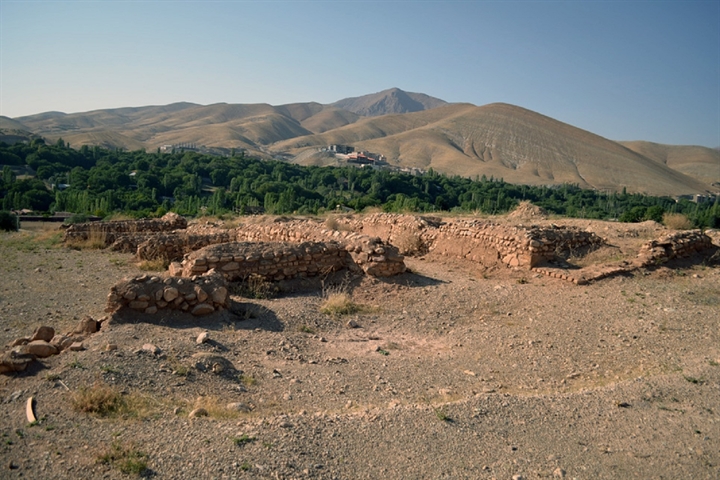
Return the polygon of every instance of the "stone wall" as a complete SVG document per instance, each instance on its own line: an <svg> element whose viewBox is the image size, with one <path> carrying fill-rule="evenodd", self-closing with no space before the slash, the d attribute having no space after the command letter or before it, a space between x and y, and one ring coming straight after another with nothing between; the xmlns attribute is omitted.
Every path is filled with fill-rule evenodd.
<svg viewBox="0 0 720 480"><path fill-rule="evenodd" d="M699 230L692 230L688 231L680 231L667 234L659 238L643 244L638 255L637 262L640 266L648 266L657 265L679 257L686 257L698 252L704 251L713 247L712 240L709 236Z"/></svg>
<svg viewBox="0 0 720 480"><path fill-rule="evenodd" d="M210 269L204 275L187 278L170 277L163 279L159 277L144 275L137 277L124 279L113 286L107 300L106 312L116 312L123 309L128 309L148 314L153 314L165 309L180 310L197 316L206 315L218 310L227 308L229 300L227 284L224 276Z"/></svg>
<svg viewBox="0 0 720 480"><path fill-rule="evenodd" d="M171 275L175 276L190 277L213 269L223 275L230 281L242 280L254 275L259 275L271 281L279 281L292 278L317 276L346 268L357 272L361 271L372 276L389 276L401 273L405 270L403 257L377 241L368 240L351 244L344 244L337 242L304 242L299 244L278 242L235 242L212 245L186 255L182 263L172 263L170 269Z"/></svg>
<svg viewBox="0 0 720 480"><path fill-rule="evenodd" d="M104 242L106 246L113 244L118 238L124 234L133 233L155 233L187 228L187 220L183 217L177 214L171 212L159 219L150 219L119 221L101 222L95 222L76 224L71 225L65 230L64 241L69 242L85 241L92 238Z"/></svg>
<svg viewBox="0 0 720 480"><path fill-rule="evenodd" d="M558 226L542 227L507 226L480 220L460 220L444 222L434 217L424 217L395 214L376 214L356 219L348 216L337 220L349 228L370 235L377 236L398 247L401 253L411 253L413 249L422 254L430 252L447 256L467 259L487 266L498 263L514 267L532 268L544 260L549 260L562 253L603 245L603 240L595 234L575 228Z"/></svg>

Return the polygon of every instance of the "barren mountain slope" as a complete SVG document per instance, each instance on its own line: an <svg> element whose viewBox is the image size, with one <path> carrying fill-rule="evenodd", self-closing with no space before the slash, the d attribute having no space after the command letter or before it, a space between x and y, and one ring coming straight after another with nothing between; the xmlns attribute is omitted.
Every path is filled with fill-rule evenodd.
<svg viewBox="0 0 720 480"><path fill-rule="evenodd" d="M419 93L406 92L397 88L393 88L376 93L357 97L347 98L331 104L331 106L350 111L362 116L379 116L393 114L415 112L431 109L448 104L445 101Z"/></svg>
<svg viewBox="0 0 720 480"><path fill-rule="evenodd" d="M28 131L31 130L27 126L18 121L5 116L0 116L0 129L2 129Z"/></svg>
<svg viewBox="0 0 720 480"><path fill-rule="evenodd" d="M667 145L641 141L618 142L634 151L651 159L664 164L671 168L705 183L720 182L720 150L699 146L683 146Z"/></svg>
<svg viewBox="0 0 720 480"><path fill-rule="evenodd" d="M629 191L660 195L700 192L708 190L710 186L636 153L615 142L531 111L507 104L494 104L478 107L470 105L456 104L423 112L366 119L334 131L318 136L295 139L276 145L279 149L303 146L345 143L386 155L392 164L425 168L431 167L438 171L465 176L492 175L513 183L538 184L574 183L584 187L617 191L626 186Z"/></svg>

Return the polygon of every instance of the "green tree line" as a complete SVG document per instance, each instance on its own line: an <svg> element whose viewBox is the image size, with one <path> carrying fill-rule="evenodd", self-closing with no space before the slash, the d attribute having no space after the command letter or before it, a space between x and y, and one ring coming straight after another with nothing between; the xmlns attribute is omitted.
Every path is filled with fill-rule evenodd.
<svg viewBox="0 0 720 480"><path fill-rule="evenodd" d="M38 212L63 211L101 216L122 212L136 217L159 216L171 210L184 215L260 212L272 214L316 214L335 209L340 206L359 211L369 207L376 207L388 212L478 212L496 214L511 211L521 200L527 200L553 213L566 216L636 222L649 219L660 221L665 213L683 213L698 227L720 227L720 207L717 203L698 203L670 198L582 189L575 185L545 186L514 185L495 178L449 176L432 171L417 176L384 170L350 167L305 167L278 161L259 160L239 154L228 157L205 155L190 151L165 154L140 151L131 152L84 146L76 150L61 141L49 146L41 139L30 143L0 144L0 163L3 167L0 182L0 198L2 210L31 209ZM16 172L29 166L36 173L32 178L19 178Z"/></svg>

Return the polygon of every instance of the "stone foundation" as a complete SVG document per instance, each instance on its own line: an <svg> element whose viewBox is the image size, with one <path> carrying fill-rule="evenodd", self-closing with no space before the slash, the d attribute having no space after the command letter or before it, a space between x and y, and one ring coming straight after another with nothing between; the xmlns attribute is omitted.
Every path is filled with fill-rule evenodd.
<svg viewBox="0 0 720 480"><path fill-rule="evenodd" d="M203 275L189 278L182 278L172 277L163 279L146 275L122 280L112 288L107 301L106 312L116 312L122 309L130 309L139 313L154 314L165 309L178 310L191 313L196 316L206 315L227 307L229 300L227 284L225 277L211 269Z"/></svg>
<svg viewBox="0 0 720 480"><path fill-rule="evenodd" d="M177 214L171 212L159 219L149 219L105 222L96 222L76 224L70 225L66 230L64 236L64 242L71 242L86 241L90 239L95 239L104 242L107 247L112 244L124 234L133 233L155 233L187 228L187 220L183 217Z"/></svg>
<svg viewBox="0 0 720 480"><path fill-rule="evenodd" d="M229 282L248 278L252 275L259 275L270 281L279 281L292 278L317 276L347 268L353 271L381 277L402 273L405 269L403 258L391 247L373 239L366 239L365 241L346 245L336 242L304 242L299 244L275 242L233 242L209 246L186 255L182 263L175 262L169 267L172 276L190 277L213 269L222 274Z"/></svg>

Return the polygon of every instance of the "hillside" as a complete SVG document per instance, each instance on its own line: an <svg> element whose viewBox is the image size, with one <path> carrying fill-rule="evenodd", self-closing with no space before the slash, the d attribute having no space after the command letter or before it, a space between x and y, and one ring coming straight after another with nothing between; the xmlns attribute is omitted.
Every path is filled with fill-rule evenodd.
<svg viewBox="0 0 720 480"><path fill-rule="evenodd" d="M572 183L587 188L618 191L623 190L659 195L673 195L717 191L711 184L720 181L720 152L702 147L661 145L644 142L617 143L520 107L503 104L493 104L480 107L465 103L450 104L427 95L392 89L369 95L345 99L328 105L312 102L274 106L267 104L226 104L200 105L183 102L169 105L111 109L69 114L50 112L13 119L1 119L0 125L18 125L53 142L61 137L75 147L90 145L152 151L164 145L191 143L200 146L244 149L248 154L264 157L298 155L297 164L332 164L334 159L304 151L336 143L349 145L385 155L391 164L402 167L431 168L452 175L500 177L509 182L538 185Z"/></svg>
<svg viewBox="0 0 720 480"><path fill-rule="evenodd" d="M659 195L702 192L711 188L708 184L675 170L668 165L645 157L615 142L522 108L504 104L494 104L478 107L467 104L454 104L427 111L363 119L353 124L319 135L297 138L274 145L272 149L301 151L303 147L341 143L384 154L392 164L427 169L464 176L482 175L500 177L509 182L536 185L570 183L586 188L617 191L625 187L630 191ZM695 165L692 159L687 165Z"/></svg>
<svg viewBox="0 0 720 480"><path fill-rule="evenodd" d="M682 146L666 145L641 141L634 141L630 142L618 142L628 148L653 160L666 165L674 170L678 171L705 183L711 184L715 183L720 184L720 150L697 146Z"/></svg>

